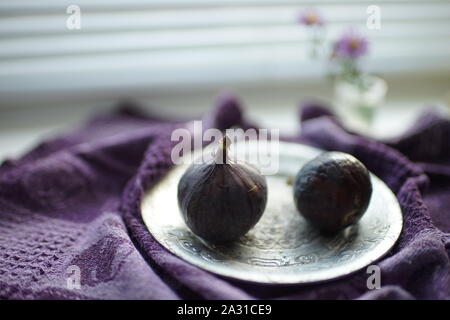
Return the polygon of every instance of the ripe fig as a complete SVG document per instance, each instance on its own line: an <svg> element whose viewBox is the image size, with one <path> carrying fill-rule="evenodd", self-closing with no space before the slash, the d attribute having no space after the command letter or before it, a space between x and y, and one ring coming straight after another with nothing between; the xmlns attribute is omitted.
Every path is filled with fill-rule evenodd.
<svg viewBox="0 0 450 320"><path fill-rule="evenodd" d="M348 154L340 152L326 152L313 159L304 165L297 175L294 182L294 199L297 208L307 221L321 230L328 233L334 233L356 222L361 218L368 207L372 192L372 187L369 172L363 164L356 158Z"/></svg>
<svg viewBox="0 0 450 320"><path fill-rule="evenodd" d="M186 171L181 178L178 185L178 203L187 226L197 235L205 240L215 243L235 241L248 232L259 220L265 208L267 200L267 187L265 177L261 175L256 168L246 163L232 161L228 155L229 138L225 136L221 141L213 159L201 164L192 164Z"/></svg>

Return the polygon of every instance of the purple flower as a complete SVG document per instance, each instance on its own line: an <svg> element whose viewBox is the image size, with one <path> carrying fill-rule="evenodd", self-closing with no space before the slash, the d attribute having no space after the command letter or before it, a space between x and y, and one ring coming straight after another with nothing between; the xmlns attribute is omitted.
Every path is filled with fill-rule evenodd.
<svg viewBox="0 0 450 320"><path fill-rule="evenodd" d="M298 21L302 24L308 26L321 26L325 23L323 19L317 11L313 9L308 9L306 10L305 10L301 13Z"/></svg>
<svg viewBox="0 0 450 320"><path fill-rule="evenodd" d="M368 52L368 41L362 36L352 31L349 31L343 35L334 43L333 52L333 57L342 58L346 58L355 59L360 57L364 55Z"/></svg>

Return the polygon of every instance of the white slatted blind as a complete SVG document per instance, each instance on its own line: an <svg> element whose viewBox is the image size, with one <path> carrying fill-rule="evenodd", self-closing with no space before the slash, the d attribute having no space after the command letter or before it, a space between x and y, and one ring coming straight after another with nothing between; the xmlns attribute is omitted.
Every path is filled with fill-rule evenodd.
<svg viewBox="0 0 450 320"><path fill-rule="evenodd" d="M351 25L367 35L372 43L368 67L373 71L387 73L391 72L428 71L450 72L450 1L400 1L396 0L360 1L317 0L313 1L272 0L37 0L2 0L0 6L0 103L14 104L17 98L24 95L51 94L69 92L83 94L121 89L122 94L128 90L153 90L200 85L225 85L238 82L275 81L296 78L300 80L319 76L325 72L324 64L311 61L307 54L305 29L296 23L299 10L306 7L317 7L328 22L328 37L332 38ZM367 5L380 5L382 22L381 30L366 30ZM66 25L66 8L73 3L81 8L81 30L67 30Z"/></svg>

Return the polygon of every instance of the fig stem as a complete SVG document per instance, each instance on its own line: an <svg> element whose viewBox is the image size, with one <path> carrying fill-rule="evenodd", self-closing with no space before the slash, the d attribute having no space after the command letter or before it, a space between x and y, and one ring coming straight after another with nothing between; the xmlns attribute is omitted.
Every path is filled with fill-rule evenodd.
<svg viewBox="0 0 450 320"><path fill-rule="evenodd" d="M218 153L219 151L219 156L221 156L222 164L226 164L227 162L227 156L228 148L231 143L231 139L227 136L225 135L219 142L219 148Z"/></svg>

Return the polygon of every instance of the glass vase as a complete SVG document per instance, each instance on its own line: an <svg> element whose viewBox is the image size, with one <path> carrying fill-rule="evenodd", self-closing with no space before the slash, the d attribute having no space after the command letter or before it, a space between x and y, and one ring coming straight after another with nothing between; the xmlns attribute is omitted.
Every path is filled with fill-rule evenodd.
<svg viewBox="0 0 450 320"><path fill-rule="evenodd" d="M354 83L342 80L338 80L335 84L334 91L336 112L339 118L347 125L351 128L366 133L370 133L374 120L377 109L384 103L387 92L387 84L384 79L374 76L366 76L364 79L364 86L359 83Z"/></svg>

